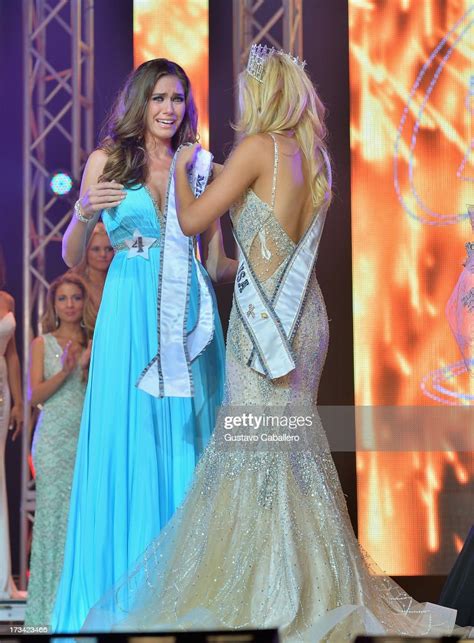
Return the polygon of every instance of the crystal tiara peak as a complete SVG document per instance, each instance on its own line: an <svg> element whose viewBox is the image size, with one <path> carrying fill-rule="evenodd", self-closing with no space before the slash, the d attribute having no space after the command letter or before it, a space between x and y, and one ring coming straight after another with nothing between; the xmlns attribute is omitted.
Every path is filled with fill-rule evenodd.
<svg viewBox="0 0 474 643"><path fill-rule="evenodd" d="M273 47L270 48L265 45L256 44L254 43L251 47L246 70L254 79L261 83L264 77L266 64L269 58L274 55L284 56L288 60L304 69L306 62L282 50L277 50Z"/></svg>

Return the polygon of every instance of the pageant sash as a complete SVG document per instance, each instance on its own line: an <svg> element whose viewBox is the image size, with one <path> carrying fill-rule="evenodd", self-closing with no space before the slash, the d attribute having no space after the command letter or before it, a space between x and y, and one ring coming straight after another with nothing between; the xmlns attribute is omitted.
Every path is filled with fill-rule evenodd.
<svg viewBox="0 0 474 643"><path fill-rule="evenodd" d="M235 301L243 324L252 342L253 349L248 362L250 367L272 379L280 378L292 371L295 367L291 344L299 320L309 281L317 256L327 209L323 207L293 252L279 283L272 301L267 297L252 270L241 244L235 234L240 253L240 259L234 291Z"/></svg>
<svg viewBox="0 0 474 643"><path fill-rule="evenodd" d="M176 207L174 175L178 150L175 155L170 170L164 228L161 240L161 268L158 281L158 352L142 373L137 383L138 388L156 397L193 397L193 388L191 362L202 353L213 337L214 319L212 296L198 261L194 255L193 239L184 235L179 224ZM211 171L212 156L208 151L200 149L190 179L190 183L194 193L198 198L205 188ZM199 291L199 309L197 323L189 334L186 329L189 307L192 267L194 263Z"/></svg>

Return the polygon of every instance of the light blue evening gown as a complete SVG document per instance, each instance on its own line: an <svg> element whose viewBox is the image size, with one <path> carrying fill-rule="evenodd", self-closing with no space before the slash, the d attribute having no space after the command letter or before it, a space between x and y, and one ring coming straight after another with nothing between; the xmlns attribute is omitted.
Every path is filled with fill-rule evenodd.
<svg viewBox="0 0 474 643"><path fill-rule="evenodd" d="M52 631L79 631L88 612L110 586L117 582L169 520L183 499L197 461L211 434L223 392L225 351L221 327L214 299L215 332L213 340L192 365L194 398L156 398L136 387L137 380L158 349L157 318L158 279L160 268L160 251L159 242L149 249L149 258L129 257L125 242L138 229L143 237L160 237L163 216L144 185L127 190L127 196L117 208L103 212L103 220L112 244L117 251L109 269L96 326L73 481L63 570L52 620ZM193 267L187 328L191 330L197 321L199 298L196 271ZM208 281L207 272L199 265Z"/></svg>

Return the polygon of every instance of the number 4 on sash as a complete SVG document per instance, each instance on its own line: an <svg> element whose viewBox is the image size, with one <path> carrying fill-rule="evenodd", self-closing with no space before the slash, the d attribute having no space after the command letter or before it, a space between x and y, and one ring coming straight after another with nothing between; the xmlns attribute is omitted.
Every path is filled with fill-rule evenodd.
<svg viewBox="0 0 474 643"><path fill-rule="evenodd" d="M138 236L132 245L131 247L136 249L137 254L142 253L144 252L143 247L143 238L142 236Z"/></svg>

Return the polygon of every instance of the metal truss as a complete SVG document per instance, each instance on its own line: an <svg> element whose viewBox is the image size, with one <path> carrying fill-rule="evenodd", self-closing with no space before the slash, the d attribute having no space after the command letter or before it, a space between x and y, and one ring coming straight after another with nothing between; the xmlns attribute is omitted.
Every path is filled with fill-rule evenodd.
<svg viewBox="0 0 474 643"><path fill-rule="evenodd" d="M26 395L28 384L27 376L33 323L37 323L44 311L45 296L49 283L47 271L49 253L59 254L59 242L71 214L71 203L51 194L47 187L48 178L55 170L64 169L78 182L87 156L93 148L94 135L93 112L93 64L94 0L23 0L23 76L24 80L23 105L23 326L24 390ZM22 450L22 475L20 583L24 589L26 578L28 533L34 510L34 488L29 467L30 435L27 429L31 422L30 408L25 400L24 426Z"/></svg>
<svg viewBox="0 0 474 643"><path fill-rule="evenodd" d="M238 75L246 64L250 48L253 43L262 43L288 52L303 59L303 33L302 29L303 7L303 0L233 0L233 49L234 81L237 81Z"/></svg>

